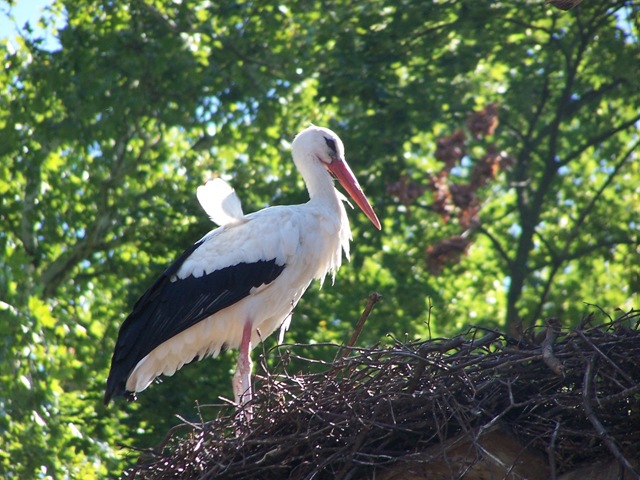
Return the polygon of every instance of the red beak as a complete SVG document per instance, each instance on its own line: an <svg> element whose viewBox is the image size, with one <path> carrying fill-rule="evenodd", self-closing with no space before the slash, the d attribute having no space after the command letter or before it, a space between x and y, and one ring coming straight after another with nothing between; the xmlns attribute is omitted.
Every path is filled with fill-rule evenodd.
<svg viewBox="0 0 640 480"><path fill-rule="evenodd" d="M343 160L335 157L330 164L325 164L328 170L337 178L339 182L363 212L370 220L378 230L381 230L381 225L374 211L362 190L356 178L347 163Z"/></svg>

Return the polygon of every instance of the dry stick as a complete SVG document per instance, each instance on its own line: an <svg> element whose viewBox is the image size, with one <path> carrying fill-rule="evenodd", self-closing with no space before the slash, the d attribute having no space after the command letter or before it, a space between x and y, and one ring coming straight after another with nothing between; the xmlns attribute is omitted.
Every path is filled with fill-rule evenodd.
<svg viewBox="0 0 640 480"><path fill-rule="evenodd" d="M432 352L445 353L451 350L461 347L465 342L464 335L459 335L455 337L447 340L442 343L436 343L426 342L419 348L418 353L419 355L424 356Z"/></svg>
<svg viewBox="0 0 640 480"><path fill-rule="evenodd" d="M584 330L586 326L590 324L593 320L595 318L595 314L591 311L588 315L584 316L583 317L580 322L579 328L580 330Z"/></svg>
<svg viewBox="0 0 640 480"><path fill-rule="evenodd" d="M311 441L305 442L312 445L324 446L327 452L326 457L339 448L342 453L340 457L333 457L329 463L323 463L323 470L316 471L317 475L328 475L329 471L337 471L349 460L355 470L344 469L344 480L351 478L360 462L360 455L370 455L366 458L376 458L370 450L379 451L378 446L370 444L370 436L360 440L363 452L349 458L349 452L353 447L353 441L363 429L359 426L354 427L350 419L350 412L341 407L338 413L330 414L325 410L333 410L330 406L340 403L336 399L349 399L344 396L354 393L358 395L356 402L360 402L368 408L364 409L373 412L378 404L385 403L383 394L392 391L394 395L401 396L400 402L394 402L394 420L390 421L389 412L379 418L371 419L375 428L385 429L384 445L394 445L394 438L389 430L398 431L420 431L421 441L427 446L437 438L437 433L430 433L433 428L433 421L424 424L426 415L444 401L444 407L439 407L442 411L438 416L448 415L441 421L436 419L436 424L449 421L454 423L454 417L443 410L455 409L459 413L457 422L462 422L465 427L469 414L475 413L467 403L458 407L458 391L455 387L458 383L466 385L465 381L470 381L473 392L473 398L481 399L488 413L505 410L502 403L496 405L494 398L502 393L495 387L496 377L504 373L509 377L517 375L516 380L521 386L524 381L537 380L535 373L539 371L544 380L554 375L547 365L542 361L541 347L528 346L526 350L519 352L515 349L501 348L498 357L493 359L473 352L468 343L458 346L467 354L466 358L436 355L426 359L422 358L422 353L428 354L433 351L440 352L450 346L455 348L458 341L444 340L440 340L441 346L435 345L405 345L406 352L397 347L390 351L386 350L382 352L368 348L357 348L358 356L348 358L348 363L340 362L339 370L355 373L345 376L351 384L363 385L364 391L376 392L374 396L365 395L365 399L354 389L347 392L340 389L329 389L325 397L321 387L326 378L326 373L317 373L290 387L290 381L297 381L291 378L279 384L279 388L285 388L283 395L297 396L299 388L307 393L316 392L311 398L306 398L295 401L304 401L306 405L313 405L312 409L301 407L303 413L290 420L282 419L283 414L289 413L289 406L284 404L284 399L280 401L278 395L274 395L273 401L267 404L278 413L272 416L273 426L261 426L268 436L266 440L257 435L245 440L246 450L241 449L230 457L228 451L234 452L234 448L239 443L233 438L224 440L223 435L211 437L215 429L207 429L206 452L212 460L220 455L225 455L214 471L212 466L210 472L202 478L214 478L216 472L235 474L240 478L251 478L257 468L264 468L266 472L288 472L299 463L309 469L309 458L318 459L321 454L319 449L310 453L297 446L302 440L293 443L294 447L281 451L281 442L288 443L291 439L312 437ZM634 340L633 345L622 344L620 336L624 333L616 334L594 330L598 334L591 339L588 332L583 332L586 336L598 349L584 348L584 344L579 335L574 333L567 343L555 341L554 350L558 349L558 359L563 361L566 371L570 375L578 366L578 391L560 393L564 396L577 393L579 405L583 406L583 419L587 417L588 410L580 401L585 401L582 397L585 393L584 387L585 381L583 377L583 388L579 388L579 372L585 374L588 358L592 357L593 366L588 377L590 382L586 389L592 408L597 416L596 421L600 423L620 451L628 457L630 465L634 466L632 455L625 451L626 439L617 436L608 422L609 415L615 414L601 409L603 402L612 402L619 396L626 399L640 388L637 384L627 389L619 388L617 392L607 397L600 397L600 379L612 374L617 375L617 369L610 368L621 358L632 359L640 349L640 344L635 343L640 340L635 331L633 337L628 340ZM557 451L558 462L562 463L566 448L558 443L558 439L566 429L560 427L559 420L553 425L556 414L553 409L546 419L552 419L551 428L544 425L529 427L534 429L532 434L547 444L550 466L554 461L553 450ZM421 362L427 362L425 367L434 370L429 372L439 393L445 393L447 397L438 401L439 397L428 395L415 396L407 395L405 383L413 377L415 368L419 366ZM348 445L336 447L333 443L322 442L329 430L325 429L320 433L314 433L307 418L313 418L320 423L341 431ZM257 464L255 460L265 456L264 452L275 445L279 448L276 455L281 456L288 451L293 453L285 462L266 456L264 463ZM177 466L172 458L170 465L163 457L156 461L160 470L168 476ZM193 464L193 447L180 447L183 460L177 459L178 462L188 461L187 467ZM590 422L591 435L599 436L598 449L602 448L613 457L609 446ZM527 368L533 363L535 363L534 375L525 374L511 367L520 364ZM386 381L382 372L395 372L397 368L398 374ZM444 382L445 389L450 382L456 383L444 392L440 392L440 382ZM288 434L291 428L295 429L297 425L297 434L307 435L303 437ZM449 363L456 368L459 364L463 367L451 374ZM406 419L401 428L395 422L396 415L398 419ZM510 407L519 404L519 399L515 398L510 403ZM606 394L611 390L605 382L602 387ZM488 365L492 368L480 370L480 365ZM350 369L354 365L365 367L358 370ZM547 332L545 327L544 334L539 342L540 346ZM614 341L619 348L609 349ZM335 378L329 378L330 385L336 383ZM194 435L193 445L201 437ZM506 386L511 388L512 382L507 380ZM548 392L548 398L552 398L554 392ZM475 377L479 373L488 377ZM496 395L490 393L492 389L496 389ZM484 382L478 388L477 381ZM619 462L621 470L626 468ZM482 337L483 346L487 340ZM412 348L417 348L417 352L412 352ZM576 348L571 352L569 346ZM552 469L550 479L554 478ZM535 400L528 400L536 405ZM620 368L628 363L620 364ZM583 433L581 428L577 434ZM308 389L302 386L308 384ZM138 468L141 473L144 468ZM338 353L337 358L342 358ZM379 382L383 382L382 388ZM482 387L482 395L479 394ZM404 403L405 409L401 409ZM511 355L502 356L507 353ZM573 355L568 355L573 351Z"/></svg>
<svg viewBox="0 0 640 480"><path fill-rule="evenodd" d="M557 480L557 470L555 456L555 445L559 428L560 428L560 422L556 421L555 427L553 432L551 436L550 442L546 449L548 457L550 470L551 480Z"/></svg>
<svg viewBox="0 0 640 480"><path fill-rule="evenodd" d="M372 310L374 305L380 300L381 296L378 292L374 292L369 295L367 303L363 312L347 345L347 349L348 349L354 346L363 328L366 321Z"/></svg>
<svg viewBox="0 0 640 480"><path fill-rule="evenodd" d="M364 424L364 426L357 436L353 439L351 452L348 458L346 458L341 469L335 477L337 479L347 478L349 470L353 468L353 458L359 451L365 441L370 435L370 431L374 425L374 422L370 421ZM379 402L372 413L371 418L376 419L378 418L382 410L387 405L383 402Z"/></svg>
<svg viewBox="0 0 640 480"><path fill-rule="evenodd" d="M609 395L599 398L599 405L603 406L609 403L615 403L628 398L640 391L640 383L630 388L624 390L616 394Z"/></svg>
<svg viewBox="0 0 640 480"><path fill-rule="evenodd" d="M546 319L547 326L545 338L542 343L542 357L545 364L557 375L561 376L564 372L564 366L553 353L553 346L560 332L560 323L558 319L554 317Z"/></svg>
<svg viewBox="0 0 640 480"><path fill-rule="evenodd" d="M445 353L461 346L465 343L463 335L459 335L441 344L425 343L418 351L418 355L425 358L421 358L411 378L406 387L407 393L413 393L417 387L427 365L427 360L426 358L429 353L434 352Z"/></svg>
<svg viewBox="0 0 640 480"><path fill-rule="evenodd" d="M366 321L372 310L374 305L380 300L381 294L374 292L369 295L367 303L350 339L346 345L339 349L334 360L333 366L326 378L327 380L339 371L340 365L349 355L351 350L357 341Z"/></svg>
<svg viewBox="0 0 640 480"><path fill-rule="evenodd" d="M585 342L590 348L596 352L599 356L616 370L620 375L623 378L631 385L635 384L634 380L631 378L614 362L586 337L582 331L576 329L576 332Z"/></svg>
<svg viewBox="0 0 640 480"><path fill-rule="evenodd" d="M463 355L467 354L473 350L482 348L490 344L502 336L502 334L496 331L492 330L488 330L488 332L483 336L479 338L475 338L469 342L465 344L461 351L457 353L451 356Z"/></svg>
<svg viewBox="0 0 640 480"><path fill-rule="evenodd" d="M591 423L598 434L600 436L611 452L624 468L630 473L634 475L636 479L640 479L640 475L635 470L619 449L614 440L608 433L594 412L590 397L592 376L592 371L595 357L591 356L588 361L584 376L582 396L583 396L583 405L588 419Z"/></svg>

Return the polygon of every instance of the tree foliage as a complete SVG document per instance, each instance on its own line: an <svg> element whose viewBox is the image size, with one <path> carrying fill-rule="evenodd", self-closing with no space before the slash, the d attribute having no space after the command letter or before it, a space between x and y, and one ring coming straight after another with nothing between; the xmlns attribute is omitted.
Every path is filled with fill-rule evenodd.
<svg viewBox="0 0 640 480"><path fill-rule="evenodd" d="M119 472L128 460L116 444L154 442L174 422L173 413L195 418L194 402L208 403L228 394L232 355L194 365L141 395L140 403L104 408L100 399L117 330L134 302L166 264L211 227L195 201L194 189L211 175L226 176L241 195L245 211L306 200L303 185L288 158L291 137L310 122L333 128L345 141L348 159L383 221L383 234L376 233L357 211L350 214L356 245L352 262L340 271L334 286L312 287L298 307L288 341L343 342L371 290L384 295L360 340L372 344L388 335L418 337L452 332L472 323L516 329L543 317L578 318L588 302L607 309L636 307L640 288L638 127L640 120L638 5L633 1L585 2L566 13L537 2L288 2L219 2L140 0L117 2L54 0L37 25L26 25L19 36L3 40L0 79L0 285L0 472L13 477L98 477ZM489 155L512 160L471 192L471 218L464 218L460 201L446 204L454 215L443 216L433 178L444 169L437 147L458 131L463 133L462 149L438 184L447 191L467 192L474 172ZM434 271L427 262L434 247L457 236L464 239L464 248ZM478 133L468 119L495 104L495 129ZM60 43L50 46L45 31Z"/></svg>

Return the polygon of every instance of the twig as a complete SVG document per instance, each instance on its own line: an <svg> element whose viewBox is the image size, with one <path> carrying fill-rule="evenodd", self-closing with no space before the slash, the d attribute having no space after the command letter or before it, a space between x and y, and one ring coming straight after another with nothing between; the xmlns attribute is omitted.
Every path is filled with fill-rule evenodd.
<svg viewBox="0 0 640 480"><path fill-rule="evenodd" d="M459 335L441 344L439 343L425 343L418 351L418 355L425 357L430 353L435 352L443 353L458 348L464 344L464 335ZM417 387L426 367L427 363L426 358L419 362L410 381L405 389L409 393L414 392Z"/></svg>
<svg viewBox="0 0 640 480"><path fill-rule="evenodd" d="M576 330L577 334L586 342L589 347L593 350L604 360L616 370L630 385L634 385L636 382L632 379L614 362L586 337L582 331Z"/></svg>
<svg viewBox="0 0 640 480"><path fill-rule="evenodd" d="M460 347L464 344L465 340L464 335L459 335L450 339L445 339L444 343L426 343L421 346L418 351L419 355L425 356L429 353L434 352L445 353L449 351Z"/></svg>
<svg viewBox="0 0 640 480"><path fill-rule="evenodd" d="M490 344L496 340L502 335L500 332L489 330L488 333L478 339L475 339L470 342L466 343L462 349L457 353L453 356L461 355L465 355L473 350L480 349Z"/></svg>
<svg viewBox="0 0 640 480"><path fill-rule="evenodd" d="M552 479L561 473L612 458L630 478L628 466L638 469L630 450L640 442L640 432L633 428L639 418L634 397L638 391L637 371L640 366L640 332L636 329L614 329L609 323L582 331L590 349L577 332L553 339L553 326L548 325L539 343L511 343L510 338L490 329L472 328L464 336L409 343L396 342L393 346L352 347L348 358L342 355L347 345L316 344L312 347L336 351L336 363L322 362L313 355L295 355L296 351L308 352L312 345L288 345L278 364L271 368L261 361L265 373L255 398L256 415L249 434L239 439L233 435L237 420L226 405L218 416L205 424L187 423L182 426L190 432L187 436L174 429L164 451L148 454L124 476L139 478L231 478L242 480L269 478L370 478L391 464L402 468L402 462L442 444L441 457L423 461L450 461L452 470L459 467L445 445L459 434L472 435L507 421L523 442L523 451L546 449ZM555 358L563 364L564 376L558 377L543 360L542 343L546 340ZM285 371L290 358L298 360L315 373L290 374ZM636 381L628 389L619 369ZM640 316L640 311L625 315L627 320Z"/></svg>
<svg viewBox="0 0 640 480"><path fill-rule="evenodd" d="M605 405L609 403L615 403L621 401L630 397L640 391L640 382L632 387L624 390L616 394L609 395L599 398L598 402L600 406Z"/></svg>
<svg viewBox="0 0 640 480"><path fill-rule="evenodd" d="M610 451L625 469L627 471L635 476L635 478L640 479L640 475L636 472L630 463L619 449L614 440L608 433L594 412L591 402L591 389L592 373L594 361L594 357L590 356L587 362L587 366L585 370L582 393L583 399L583 405L588 419L591 423L598 434L607 446Z"/></svg>
<svg viewBox="0 0 640 480"><path fill-rule="evenodd" d="M560 323L558 319L554 317L546 319L547 326L546 335L542 343L542 358L545 363L555 374L560 376L564 374L564 367L563 365L554 354L553 346L560 332Z"/></svg>
<svg viewBox="0 0 640 480"><path fill-rule="evenodd" d="M580 322L579 327L580 330L585 330L586 327L594 320L595 316L596 315L592 312L591 312L587 315L583 316L583 317Z"/></svg>
<svg viewBox="0 0 640 480"><path fill-rule="evenodd" d="M346 346L347 351L353 347L357 341L360 335L365 323L369 316L375 304L380 300L381 296L378 292L374 292L369 295L367 303L363 312L355 328L353 333ZM345 355L348 355L348 351Z"/></svg>
<svg viewBox="0 0 640 480"><path fill-rule="evenodd" d="M601 307L597 305L586 302L584 302L588 307L592 307L596 308L609 319L610 322L613 322L613 318Z"/></svg>
<svg viewBox="0 0 640 480"><path fill-rule="evenodd" d="M555 456L555 446L556 440L560 425L560 421L556 421L555 427L552 434L547 450L550 472L551 480L557 480L557 470Z"/></svg>

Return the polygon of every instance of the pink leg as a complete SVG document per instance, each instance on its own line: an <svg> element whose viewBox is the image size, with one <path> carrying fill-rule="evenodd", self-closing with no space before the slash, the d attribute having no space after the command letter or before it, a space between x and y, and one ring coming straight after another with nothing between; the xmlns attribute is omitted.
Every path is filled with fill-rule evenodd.
<svg viewBox="0 0 640 480"><path fill-rule="evenodd" d="M249 320L244 326L238 361L236 371L233 378L233 387L235 399L238 408L243 408L252 398L251 377L252 364L250 356L251 352L251 338L252 324ZM251 420L252 416L252 412L249 407L245 412L247 420Z"/></svg>

